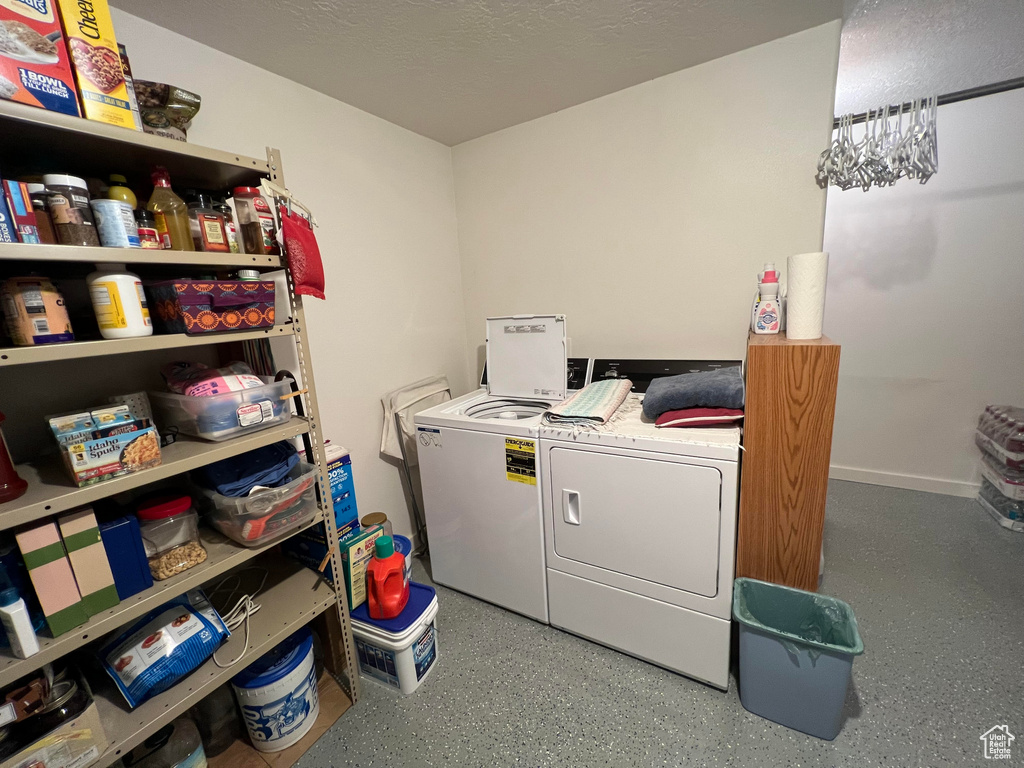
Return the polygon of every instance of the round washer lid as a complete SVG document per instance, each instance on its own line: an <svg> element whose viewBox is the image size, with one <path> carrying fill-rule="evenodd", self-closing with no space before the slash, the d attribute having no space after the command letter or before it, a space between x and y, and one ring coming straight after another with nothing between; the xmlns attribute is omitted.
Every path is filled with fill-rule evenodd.
<svg viewBox="0 0 1024 768"><path fill-rule="evenodd" d="M551 407L551 403L528 400L500 399L488 399L465 408L464 414L471 418L479 419L488 418L517 420L523 418L529 418L541 415Z"/></svg>
<svg viewBox="0 0 1024 768"><path fill-rule="evenodd" d="M302 628L256 661L232 679L232 684L241 688L260 688L276 682L289 674L303 662L312 648L313 639L311 630L308 626Z"/></svg>
<svg viewBox="0 0 1024 768"><path fill-rule="evenodd" d="M410 628L423 614L429 607L436 595L436 590L429 586L410 581L410 594L408 603L401 613L393 619L381 620L370 618L368 611L368 603L364 602L351 612L351 619L390 634L401 634Z"/></svg>

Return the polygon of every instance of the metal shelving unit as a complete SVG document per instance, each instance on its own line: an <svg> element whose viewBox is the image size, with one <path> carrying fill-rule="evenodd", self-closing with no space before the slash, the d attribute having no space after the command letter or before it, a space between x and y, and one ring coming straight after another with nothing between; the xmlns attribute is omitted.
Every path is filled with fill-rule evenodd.
<svg viewBox="0 0 1024 768"><path fill-rule="evenodd" d="M216 656L222 660L235 658L245 646L243 659L229 668L221 667L212 659L164 693L130 711L115 688L102 683L94 696L110 746L93 765L104 768L183 712L250 663L305 624L315 621L324 644L325 664L354 704L359 697L359 679L344 587L334 588L320 575L276 553L274 544L246 549L212 531L202 531L208 558L204 563L141 592L58 638L41 638L41 652L25 661L0 652L0 685L4 685L118 629L175 596L240 568L256 564L268 570L268 583L256 598L263 608L251 618L247 645L244 628L237 630ZM307 527L324 526L335 575L343 572L326 477L326 463L302 301L286 269L291 320L269 329L197 336L159 335L137 339L88 341L42 347L0 348L0 368L41 363L72 365L81 359L193 347L207 347L263 338L291 338L296 346L305 418L295 416L284 424L219 443L184 437L164 449L162 465L81 489L71 484L58 460L50 458L17 466L18 472L30 485L24 496L0 506L0 532L162 480L279 441L307 434L313 449L310 461L318 467L319 512ZM264 160L184 143L0 100L0 147L17 147L17 153L0 153L5 178L59 167L84 176L105 175L114 165L118 171L145 178L156 164L167 167L174 185L215 188L258 184L263 177L285 186L278 152L269 148ZM281 257L49 245L0 244L0 263L35 268L46 262L74 271L91 264L117 262L154 269L256 267L267 270L283 268ZM131 365L132 356L118 358L118 365Z"/></svg>

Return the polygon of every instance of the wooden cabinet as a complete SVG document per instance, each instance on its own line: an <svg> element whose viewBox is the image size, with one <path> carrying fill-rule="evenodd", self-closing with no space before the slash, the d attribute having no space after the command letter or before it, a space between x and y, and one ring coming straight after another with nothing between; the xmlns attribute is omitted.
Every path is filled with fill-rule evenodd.
<svg viewBox="0 0 1024 768"><path fill-rule="evenodd" d="M817 589L840 353L840 346L825 337L815 340L790 340L784 335L761 335L749 334L746 373L746 407L738 533L736 574L813 591Z"/></svg>

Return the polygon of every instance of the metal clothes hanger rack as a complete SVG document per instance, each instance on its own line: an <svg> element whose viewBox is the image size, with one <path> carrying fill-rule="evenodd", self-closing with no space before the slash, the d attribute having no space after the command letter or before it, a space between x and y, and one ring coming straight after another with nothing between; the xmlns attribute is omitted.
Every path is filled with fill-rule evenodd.
<svg viewBox="0 0 1024 768"><path fill-rule="evenodd" d="M1024 88L1024 77L1019 77L937 96L938 107L949 104L1018 89ZM850 124L863 123L877 114L878 110L870 110L866 112L854 114L849 120ZM890 110L895 113L897 111L907 112L911 110L914 102L906 102L901 105L891 105ZM833 129L839 129L842 117L834 117Z"/></svg>

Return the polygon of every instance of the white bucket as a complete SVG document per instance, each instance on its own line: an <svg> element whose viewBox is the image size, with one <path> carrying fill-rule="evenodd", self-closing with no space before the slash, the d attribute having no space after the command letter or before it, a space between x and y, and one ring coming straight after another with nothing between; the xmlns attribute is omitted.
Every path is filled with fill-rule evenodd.
<svg viewBox="0 0 1024 768"><path fill-rule="evenodd" d="M410 606L405 610L419 610L420 614L400 632L390 632L380 626L389 622L372 623L365 614L365 603L353 613L352 628L362 675L408 695L417 690L435 666L439 654L435 620L438 608L436 594L432 588L412 582L410 586ZM405 618L404 614L390 623Z"/></svg>
<svg viewBox="0 0 1024 768"><path fill-rule="evenodd" d="M319 714L319 703L311 631L307 626L255 662L231 681L253 746L260 752L276 752L285 749L298 741L311 729Z"/></svg>

